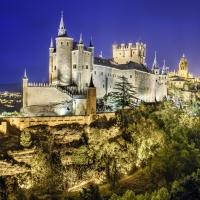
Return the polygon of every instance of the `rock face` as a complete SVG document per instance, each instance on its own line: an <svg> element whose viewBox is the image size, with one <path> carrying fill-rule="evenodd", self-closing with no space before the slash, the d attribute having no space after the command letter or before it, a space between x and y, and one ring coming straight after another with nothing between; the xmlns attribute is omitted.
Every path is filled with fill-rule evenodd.
<svg viewBox="0 0 200 200"><path fill-rule="evenodd" d="M14 135L10 133L6 141L5 137L0 139L2 145L0 151L1 155L0 160L0 175L3 176L14 175L18 174L18 181L27 187L45 187L54 188L54 187L70 191L77 190L81 188L85 185L92 182L98 184L109 182L116 174L119 178L131 172L143 162L152 154L151 149L163 141L159 133L153 131L148 134L148 138L145 132L139 135L135 134L133 142L127 142L122 136L121 128L115 124L115 120L106 121L106 119L102 119L90 125L69 124L52 127L48 126L35 126L27 128L31 136L31 143L30 147L23 147L20 143L20 134ZM26 178L20 174L29 174Z"/></svg>

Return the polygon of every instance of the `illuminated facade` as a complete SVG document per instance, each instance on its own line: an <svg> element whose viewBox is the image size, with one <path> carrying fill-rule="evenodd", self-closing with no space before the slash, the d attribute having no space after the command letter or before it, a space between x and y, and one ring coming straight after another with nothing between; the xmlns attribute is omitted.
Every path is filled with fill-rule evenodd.
<svg viewBox="0 0 200 200"><path fill-rule="evenodd" d="M193 83L197 82L196 81L192 74L190 72L189 74L188 67L188 62L184 54L183 54L182 58L180 60L178 68L178 71L170 72L168 74L168 82L169 88L173 86L173 85L177 87L178 88L182 89L184 87L184 83L187 81L189 81Z"/></svg>
<svg viewBox="0 0 200 200"><path fill-rule="evenodd" d="M165 65L164 65L161 73L157 63L156 54L153 64L152 70L148 69L145 62L146 52L146 44L138 42L134 46L131 42L126 46L123 42L121 45L113 44L113 59L104 59L102 55L98 57L94 57L94 48L92 40L90 38L89 46L85 47L81 34L78 42L74 42L73 38L69 37L66 30L62 14L55 45L52 38L51 39L49 51L49 83L45 84L29 83L26 74L24 75L23 86L24 103L23 105L24 111L28 116L36 114L41 115L48 115L45 113L61 115L80 115L91 114L95 112L96 107L90 106L95 103L94 93L98 99L117 91L115 88L115 84L118 80L119 76L123 76L127 77L129 82L136 88L136 96L139 100L149 102L158 101L162 101L163 97L167 95L167 74Z"/></svg>

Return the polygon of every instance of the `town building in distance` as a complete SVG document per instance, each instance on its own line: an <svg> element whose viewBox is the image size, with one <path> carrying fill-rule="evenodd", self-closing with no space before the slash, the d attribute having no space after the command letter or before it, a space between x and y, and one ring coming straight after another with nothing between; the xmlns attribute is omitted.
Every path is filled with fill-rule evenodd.
<svg viewBox="0 0 200 200"><path fill-rule="evenodd" d="M146 44L138 42L135 45L131 43L118 45L116 44L112 45L113 54L113 58L109 59L103 59L102 54L98 57L94 56L95 47L94 46L91 37L88 48L85 45L81 34L78 42L75 42L74 39L68 36L67 31L64 24L63 13L62 13L57 37L55 39L55 43L51 37L51 40L49 50L49 83L32 83L28 81L28 78L25 71L23 82L23 111L26 116L45 116L68 115L88 115L96 113L96 100L104 97L118 91L115 87L116 82L119 82L119 77L125 76L128 80L135 87L136 93L136 97L141 101L149 102L162 101L164 96L167 96L167 70L164 64L162 71L159 68L155 54L153 65L151 71L147 66L145 62L146 54Z"/></svg>
<svg viewBox="0 0 200 200"><path fill-rule="evenodd" d="M198 79L194 78L192 74L192 73L189 72L188 62L184 54L183 54L182 58L181 58L178 66L178 70L177 71L169 72L168 75L168 85L170 89L173 86L180 89L184 89L185 84L191 82L189 83L194 83L196 86L194 87L197 87Z"/></svg>

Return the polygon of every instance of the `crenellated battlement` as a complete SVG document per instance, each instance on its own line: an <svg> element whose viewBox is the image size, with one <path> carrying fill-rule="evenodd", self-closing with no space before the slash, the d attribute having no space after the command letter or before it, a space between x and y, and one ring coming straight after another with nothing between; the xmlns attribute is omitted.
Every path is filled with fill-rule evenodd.
<svg viewBox="0 0 200 200"><path fill-rule="evenodd" d="M113 47L113 57L115 62L119 64L126 64L126 63L131 61L136 63L145 65L146 49L146 44L140 42L136 42L136 45L134 45L130 42L127 46L125 43L120 44L122 45L114 44Z"/></svg>
<svg viewBox="0 0 200 200"><path fill-rule="evenodd" d="M56 86L51 84L45 83L39 83L35 82L33 83L28 83L28 86L31 87L54 87Z"/></svg>

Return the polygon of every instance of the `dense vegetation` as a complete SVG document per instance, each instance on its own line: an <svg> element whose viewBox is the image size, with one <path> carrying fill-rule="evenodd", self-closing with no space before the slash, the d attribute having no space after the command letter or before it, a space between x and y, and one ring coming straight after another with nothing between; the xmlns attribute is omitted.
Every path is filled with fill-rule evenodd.
<svg viewBox="0 0 200 200"><path fill-rule="evenodd" d="M200 167L200 120L199 115L195 117L187 114L180 109L175 108L171 101L166 101L161 104L156 103L149 105L142 104L136 108L119 110L116 114L116 120L108 121L103 120L94 122L88 127L81 127L74 125L70 128L77 131L82 134L79 140L64 144L57 143L57 140L49 127L37 128L38 127L22 131L18 141L19 149L35 147L37 150L29 164L30 171L21 175L9 176L2 176L0 180L0 191L1 199L91 199L112 199L110 200L141 199L198 199L200 184L200 174L198 170ZM70 188L74 187L76 183L81 180L85 180L88 184L85 185L81 192L65 192ZM65 166L62 162L62 156L69 155L73 164ZM25 187L28 179L33 185L29 188ZM63 127L57 127L57 133ZM6 153L1 150L2 154Z"/></svg>

